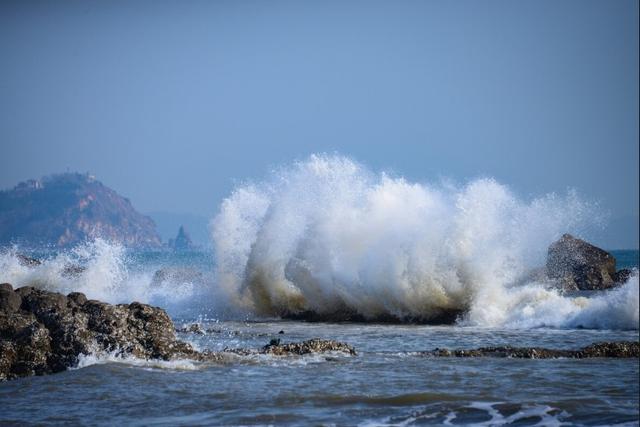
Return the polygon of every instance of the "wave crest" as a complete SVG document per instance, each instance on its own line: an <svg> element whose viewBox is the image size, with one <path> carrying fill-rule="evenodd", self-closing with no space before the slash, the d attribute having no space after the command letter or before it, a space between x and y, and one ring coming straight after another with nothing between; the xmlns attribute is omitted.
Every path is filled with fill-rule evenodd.
<svg viewBox="0 0 640 427"><path fill-rule="evenodd" d="M550 323L562 325L601 302L568 298L534 283L522 283L522 279L536 266L544 265L548 245L565 232L579 234L594 218L596 210L571 191L565 196L551 194L526 202L515 196L508 187L490 178L478 179L461 186L450 184L431 185L415 183L383 173L375 174L348 158L338 156L312 155L309 159L275 171L263 183L240 186L223 202L212 226L217 265L217 283L237 305L262 315L292 315L309 311L330 316L337 312L347 312L370 319L390 317L401 319L431 320L447 312L465 312L463 323L488 326L537 324L523 321L513 311L525 313L533 306L543 306L538 300L556 300L552 305L568 304L576 309L566 310L565 320ZM547 324L544 318L538 318L537 325ZM635 325L637 329L637 299L635 305Z"/></svg>

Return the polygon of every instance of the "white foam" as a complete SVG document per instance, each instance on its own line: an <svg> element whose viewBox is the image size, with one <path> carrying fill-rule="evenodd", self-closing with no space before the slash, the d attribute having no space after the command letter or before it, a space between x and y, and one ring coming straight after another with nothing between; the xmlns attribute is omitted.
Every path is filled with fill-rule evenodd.
<svg viewBox="0 0 640 427"><path fill-rule="evenodd" d="M159 304L165 306L188 301L194 295L196 284L185 280L177 281L173 280L153 281L155 267L148 270L132 270L127 263L127 252L123 246L99 238L43 259L39 265L25 266L18 256L19 248L12 248L0 252L0 282L9 282L16 288L24 286L33 286L52 291L67 293L76 291L85 293L88 298L114 303L128 303L132 301ZM81 266L81 270L70 273L67 269L71 266Z"/></svg>
<svg viewBox="0 0 640 427"><path fill-rule="evenodd" d="M168 361L157 359L141 359L130 355L124 356L119 355L114 352L95 352L87 355L83 354L79 356L77 366L70 369L80 369L99 364L115 363L138 367L154 369L181 370L191 371L199 369L199 364L191 360L184 359L172 360Z"/></svg>
<svg viewBox="0 0 640 427"><path fill-rule="evenodd" d="M620 292L592 299L566 297L545 289L541 283L521 282L531 268L544 265L548 245L566 232L577 234L597 216L592 206L583 202L571 191L564 196L551 194L526 202L517 197L505 186L492 179L479 179L462 186L421 184L383 174L374 174L356 162L344 157L315 155L307 160L273 172L263 183L239 186L222 204L212 226L217 265L217 284L237 306L262 315L272 315L301 310L312 310L322 313L345 307L371 317L390 314L401 317L429 317L444 308L469 310L463 323L482 326L534 327L538 326L638 328L638 298L631 298L638 282L631 280Z"/></svg>

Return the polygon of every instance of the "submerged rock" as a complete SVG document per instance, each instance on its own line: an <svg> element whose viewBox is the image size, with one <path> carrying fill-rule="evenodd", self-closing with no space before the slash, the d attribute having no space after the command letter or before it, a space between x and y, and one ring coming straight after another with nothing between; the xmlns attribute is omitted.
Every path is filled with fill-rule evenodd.
<svg viewBox="0 0 640 427"><path fill-rule="evenodd" d="M602 290L611 288L627 279L631 273L628 269L616 272L616 260L611 254L583 240L576 238L569 234L565 234L549 247L547 256L546 269L548 277L558 281L561 288L568 290Z"/></svg>
<svg viewBox="0 0 640 427"><path fill-rule="evenodd" d="M314 353L333 352L340 352L355 356L357 354L354 348L347 344L341 342L330 340L322 340L318 338L297 343L293 343L281 344L279 339L276 340L263 348L261 353L273 355L302 355Z"/></svg>
<svg viewBox="0 0 640 427"><path fill-rule="evenodd" d="M439 357L490 357L513 358L541 359L558 358L638 358L640 355L640 346L638 342L622 341L624 342L604 342L596 343L578 350L565 350L551 349L536 347L512 347L508 346L496 347L486 347L474 349L460 349L456 350L440 349L425 352L421 353L426 356Z"/></svg>
<svg viewBox="0 0 640 427"><path fill-rule="evenodd" d="M202 335L206 334L207 331L204 330L200 324L196 323L191 323L193 324L186 325L180 328L176 328L176 332L183 333L192 333Z"/></svg>
<svg viewBox="0 0 640 427"><path fill-rule="evenodd" d="M413 324L446 325L454 324L457 320L463 316L466 310L458 308L440 308L429 313L429 316L415 317L400 317L390 314L386 314L374 316L365 316L353 310L343 308L339 310L323 312L318 312L311 310L296 312L290 312L280 313L280 317L284 319L305 321L310 322L347 322L368 323Z"/></svg>

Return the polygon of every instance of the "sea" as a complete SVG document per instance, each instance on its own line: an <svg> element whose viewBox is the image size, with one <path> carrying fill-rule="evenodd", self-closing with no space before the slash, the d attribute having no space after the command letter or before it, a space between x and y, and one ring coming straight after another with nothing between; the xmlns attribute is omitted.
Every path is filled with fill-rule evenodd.
<svg viewBox="0 0 640 427"><path fill-rule="evenodd" d="M424 352L438 348L463 349L492 346L530 346L574 350L601 341L639 341L638 250L611 250L618 267L634 270L628 281L611 291L564 292L539 279L549 245L567 231L580 237L586 225L598 224L598 212L572 192L524 200L493 179L480 179L464 184L419 184L386 174L375 174L347 158L319 156L276 171L262 183L241 183L223 203L211 224L212 248L186 252L132 250L98 238L65 250L9 248L0 251L0 281L19 286L30 285L65 293L79 290L89 297L113 303L145 302L166 309L179 331L196 323L204 333L178 332L178 336L198 349L259 348L275 340L294 342L315 338L338 340L354 346L357 356L337 353L299 356L249 355L211 364L187 360L152 361L106 354L82 355L77 366L58 374L0 382L0 425L182 426L245 425L408 426L412 425L639 426L639 359L539 359L426 357ZM353 311L369 322L312 322L283 320L281 314L303 309L327 315L340 308ZM426 318L444 308L464 311L453 325L431 325L410 320ZM39 266L21 265L19 252L43 260ZM383 316L398 318L397 323L375 323ZM69 264L84 267L69 273Z"/></svg>

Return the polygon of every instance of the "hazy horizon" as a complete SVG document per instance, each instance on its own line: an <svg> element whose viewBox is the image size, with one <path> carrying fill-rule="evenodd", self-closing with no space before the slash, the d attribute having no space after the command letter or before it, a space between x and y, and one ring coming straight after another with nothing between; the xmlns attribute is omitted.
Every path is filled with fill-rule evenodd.
<svg viewBox="0 0 640 427"><path fill-rule="evenodd" d="M436 183L447 179L463 184L479 177L493 177L525 200L573 189L609 216L609 227L591 232L592 241L610 249L638 248L638 3L633 1L553 1L423 2L196 2L17 2L0 3L0 49L3 53L0 128L4 155L0 164L0 188L7 189L25 180L66 171L88 172L129 199L141 213L191 215L210 219L239 183L262 180L272 168L285 167L314 153L340 153L378 172L386 170L411 182Z"/></svg>

